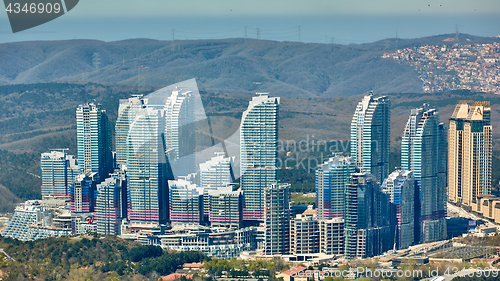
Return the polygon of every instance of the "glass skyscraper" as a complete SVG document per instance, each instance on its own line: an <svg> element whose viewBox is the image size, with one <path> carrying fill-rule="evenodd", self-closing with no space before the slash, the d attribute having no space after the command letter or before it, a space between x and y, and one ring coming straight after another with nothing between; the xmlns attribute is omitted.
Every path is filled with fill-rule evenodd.
<svg viewBox="0 0 500 281"><path fill-rule="evenodd" d="M350 174L355 173L356 168L353 158L340 156L337 156L330 159L323 164L316 170L316 187L317 211L318 219L323 220L329 220L335 218L344 218L345 210L345 198L346 186L349 181Z"/></svg>
<svg viewBox="0 0 500 281"><path fill-rule="evenodd" d="M95 180L99 181L106 178L113 169L113 161L111 151L112 144L111 139L111 132L108 121L106 111L101 109L100 105L92 102L81 105L76 109L78 163L80 173L96 173Z"/></svg>
<svg viewBox="0 0 500 281"><path fill-rule="evenodd" d="M117 166L124 165L126 164L127 156L127 138L129 131L131 122L135 119L133 115L135 111L134 107L138 107L142 106L143 100L142 96L136 96L128 99L120 99L119 104L118 114L115 127L115 134L116 156L116 162Z"/></svg>
<svg viewBox="0 0 500 281"><path fill-rule="evenodd" d="M195 134L195 103L193 93L187 90L175 89L168 98L164 107L165 115L165 139L166 147L171 149L168 155L169 160L176 175L187 175L196 172L195 145L196 147Z"/></svg>
<svg viewBox="0 0 500 281"><path fill-rule="evenodd" d="M241 185L244 197L244 203L243 216L244 220L253 221L264 221L264 189L276 183L277 179L278 133L278 117L279 103L280 99L277 97L269 97L268 94L258 93L250 102L247 110L243 112L240 130L240 165Z"/></svg>
<svg viewBox="0 0 500 281"><path fill-rule="evenodd" d="M128 219L132 221L138 221L142 223L165 223L168 219L168 180L173 179L172 173L169 167L168 160L165 156L166 149L163 137L165 120L163 110L159 110L151 107L144 106L137 108L134 113L135 118L131 124L127 140L127 168L128 190Z"/></svg>
<svg viewBox="0 0 500 281"><path fill-rule="evenodd" d="M403 170L413 172L416 183L415 204L415 238L417 242L424 243L446 239L446 172L446 128L439 120L438 111L425 104L421 108L413 109L406 125L402 140L401 151L401 165Z"/></svg>
<svg viewBox="0 0 500 281"><path fill-rule="evenodd" d="M393 222L396 228L395 245L397 249L403 249L407 248L415 243L414 234L414 222L415 217L414 213L415 203L414 199L415 193L415 180L411 171L395 170L388 177L384 182L381 188L382 188L383 192L390 195L390 201L392 204L392 211L391 213L395 221Z"/></svg>
<svg viewBox="0 0 500 281"><path fill-rule="evenodd" d="M360 171L374 175L376 180L380 183L388 176L389 172L390 142L390 103L389 98L385 96L374 98L371 92L359 102L354 113L351 125L351 157L353 157Z"/></svg>

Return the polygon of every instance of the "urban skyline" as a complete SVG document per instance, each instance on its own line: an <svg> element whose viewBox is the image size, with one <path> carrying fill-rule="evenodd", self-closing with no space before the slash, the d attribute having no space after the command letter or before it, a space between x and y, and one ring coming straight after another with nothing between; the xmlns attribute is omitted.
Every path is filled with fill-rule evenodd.
<svg viewBox="0 0 500 281"><path fill-rule="evenodd" d="M218 256L233 257L243 250L261 249L264 255L293 255L297 258L320 255L341 255L347 260L377 256L389 250L403 249L413 245L446 239L446 160L446 128L439 120L437 110L425 104L420 108L411 110L407 125L402 133L401 169L384 176L390 170L382 155L390 150L383 144L389 132L390 103L386 97L374 98L373 93L367 94L359 104L353 116L351 129L352 137L351 149L356 158L338 154L316 168L316 208L295 214L290 205L290 183L280 183L277 166L278 150L279 98L270 98L267 94L257 93L242 116L240 136L240 153L241 185L237 191L233 189L235 158L221 151L199 165L197 172L174 177L170 164L178 160L173 149L166 146L165 134L169 129L166 107L150 104L149 97L136 97L120 101L120 112L116 126L117 135L126 133L126 137L116 138L116 147L125 138L125 161L116 161L115 172L102 181L97 179L98 172L83 172L72 178L72 169L78 160L62 151L42 154L41 170L56 180L53 186L65 191L64 181L71 181L68 191L71 215L71 232L77 234L93 232L145 239L171 249L188 249L189 240L175 245L171 239L188 239L184 231L203 229L208 236L222 229L243 239L225 243L207 244L201 233L195 234L200 250ZM223 246L230 244L241 250L223 252ZM181 133L171 130L169 139L179 138ZM259 207L250 216L247 208L252 204ZM62 197L58 191L44 197L51 198ZM49 232L43 235L56 236L63 232ZM79 106L76 113L81 115L83 106ZM458 103L457 108L465 107L466 103ZM82 162L92 159L83 155ZM98 105L94 105L93 111L99 112ZM125 126L125 117L132 123ZM182 108L183 99L176 108ZM79 138L85 139L85 135L80 133Z"/></svg>

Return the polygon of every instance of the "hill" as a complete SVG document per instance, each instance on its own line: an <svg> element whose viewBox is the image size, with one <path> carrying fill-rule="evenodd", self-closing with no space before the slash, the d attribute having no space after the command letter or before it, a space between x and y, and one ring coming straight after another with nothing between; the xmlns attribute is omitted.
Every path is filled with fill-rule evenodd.
<svg viewBox="0 0 500 281"><path fill-rule="evenodd" d="M0 84L17 84L59 82L91 82L130 85L169 85L195 77L200 87L209 91L250 92L268 92L285 97L326 97L359 95L371 90L380 93L403 92L421 92L422 83L412 66L381 58L383 52L425 44L453 44L454 42L442 41L455 35L441 35L416 39L388 39L368 44L348 45L266 41L262 40L244 39L165 41L138 39L113 42L106 42L93 40L41 41L0 44ZM485 38L462 34L460 39L468 43L478 43L493 42L496 38ZM99 54L99 58L94 57L95 52ZM98 71L93 67L99 65Z"/></svg>

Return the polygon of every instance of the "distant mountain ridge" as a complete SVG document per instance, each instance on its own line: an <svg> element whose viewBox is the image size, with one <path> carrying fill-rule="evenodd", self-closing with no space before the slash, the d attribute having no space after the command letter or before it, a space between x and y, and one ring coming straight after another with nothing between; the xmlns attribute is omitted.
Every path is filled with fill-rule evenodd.
<svg viewBox="0 0 500 281"><path fill-rule="evenodd" d="M161 41L146 39L135 39L112 42L106 42L93 40L39 41L0 44L0 85L53 82L78 82L78 81L132 85L168 85L192 78L196 78L199 86L204 89L231 92L270 92L274 95L289 97L323 97L359 95L371 90L380 93L405 92L422 92L422 83L412 66L381 58L382 53L424 44L451 45L453 41L443 41L449 38L454 38L454 34L449 34L415 39L386 39L372 43L357 45L347 45L289 42L281 42L247 39L195 40L183 41ZM492 42L499 39L460 34L460 41L467 44ZM99 64L99 72L94 69L96 60ZM94 53L99 53L99 59L94 59Z"/></svg>

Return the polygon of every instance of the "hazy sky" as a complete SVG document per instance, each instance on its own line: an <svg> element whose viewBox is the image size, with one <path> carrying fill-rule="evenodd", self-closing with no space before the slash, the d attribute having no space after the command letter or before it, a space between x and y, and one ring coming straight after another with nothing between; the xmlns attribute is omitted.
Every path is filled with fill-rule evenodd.
<svg viewBox="0 0 500 281"><path fill-rule="evenodd" d="M243 1L237 0L114 0L82 0L74 10L75 16L99 16L104 15L123 16L194 15L233 16L244 15L336 15L340 14L347 15L359 15L363 14L380 15L405 15L468 14L500 14L500 0L249 0Z"/></svg>
<svg viewBox="0 0 500 281"><path fill-rule="evenodd" d="M332 42L343 44L371 42L397 36L404 38L416 38L433 35L454 33L456 24L461 32L481 36L500 36L500 0L245 0L80 0L79 4L66 15L37 27L13 34L5 11L0 11L0 43L20 41L78 39L94 39L106 41L113 41L134 38L147 38L163 40L171 40L175 36L175 40L232 38L243 37L282 41L296 41L325 43Z"/></svg>

